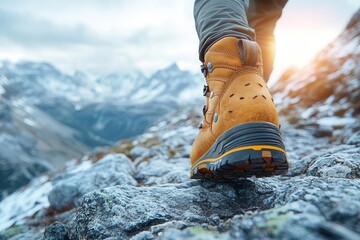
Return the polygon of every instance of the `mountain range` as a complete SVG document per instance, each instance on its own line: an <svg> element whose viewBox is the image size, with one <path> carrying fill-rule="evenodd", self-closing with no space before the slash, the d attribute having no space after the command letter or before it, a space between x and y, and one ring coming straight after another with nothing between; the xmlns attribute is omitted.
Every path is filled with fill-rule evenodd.
<svg viewBox="0 0 360 240"><path fill-rule="evenodd" d="M49 63L25 62L13 63L3 60L0 65L0 176L3 180L0 185L0 199L42 172L63 166L66 161L79 157L94 147L112 145L121 139L130 138L142 133L162 116L171 111L176 110L179 105L193 101L194 91L200 92L202 88L199 75L180 70L176 64L158 71L149 77L139 72L126 75L112 74L97 77L78 72L71 76L61 72Z"/></svg>

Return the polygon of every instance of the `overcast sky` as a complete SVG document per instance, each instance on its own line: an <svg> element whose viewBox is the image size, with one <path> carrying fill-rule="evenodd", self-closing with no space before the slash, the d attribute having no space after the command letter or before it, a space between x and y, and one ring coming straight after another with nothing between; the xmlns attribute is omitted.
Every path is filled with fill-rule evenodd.
<svg viewBox="0 0 360 240"><path fill-rule="evenodd" d="M181 67L186 69L197 70L199 65L197 53L198 41L194 27L193 16L193 0L99 0L95 1L85 0L63 0L59 1L43 0L1 0L0 5L0 59L7 59L13 61L25 60L48 61L67 73L71 73L75 70L89 71L94 73L125 72L136 70L141 70L149 74L174 62L178 62ZM285 35L296 29L317 29L323 37L317 39L315 46L310 42L305 43L315 49L310 49L307 57L313 56L316 49L321 48L339 33L353 14L360 6L360 0L290 0L284 11L284 15L278 25L277 33L281 43L292 37ZM281 54L281 46L277 47ZM305 38L311 39L312 35ZM292 64L291 60L286 63Z"/></svg>

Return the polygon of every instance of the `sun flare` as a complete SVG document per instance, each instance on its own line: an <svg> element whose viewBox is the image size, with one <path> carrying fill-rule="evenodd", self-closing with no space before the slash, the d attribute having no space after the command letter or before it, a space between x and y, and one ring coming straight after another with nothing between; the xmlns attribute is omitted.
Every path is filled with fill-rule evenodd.
<svg viewBox="0 0 360 240"><path fill-rule="evenodd" d="M276 52L273 73L271 77L271 83L275 82L287 68L292 67L301 68L310 63L313 58L335 38L338 32L332 29L327 29L311 28L307 26L302 27L280 26L275 30L276 48Z"/></svg>

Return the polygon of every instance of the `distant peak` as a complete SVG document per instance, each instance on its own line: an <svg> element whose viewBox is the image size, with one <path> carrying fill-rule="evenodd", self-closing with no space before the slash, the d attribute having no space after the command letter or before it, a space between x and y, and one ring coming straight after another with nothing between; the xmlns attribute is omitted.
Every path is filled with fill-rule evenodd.
<svg viewBox="0 0 360 240"><path fill-rule="evenodd" d="M179 67L178 67L177 63L173 63L166 68L164 69L169 70L180 71Z"/></svg>

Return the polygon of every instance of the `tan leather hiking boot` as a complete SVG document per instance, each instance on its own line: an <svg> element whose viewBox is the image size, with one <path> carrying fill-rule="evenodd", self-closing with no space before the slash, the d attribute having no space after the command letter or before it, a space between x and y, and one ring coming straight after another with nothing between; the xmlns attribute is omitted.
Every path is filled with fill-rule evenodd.
<svg viewBox="0 0 360 240"><path fill-rule="evenodd" d="M260 177L283 174L287 172L288 164L284 145L280 133L278 115L271 95L263 78L263 68L260 48L256 42L238 39L233 37L226 37L215 43L205 54L205 60L202 70L206 78L207 85L204 86L204 93L207 103L203 110L204 120L200 127L199 133L193 144L191 155L191 166L190 174L191 178L231 178L255 176Z"/></svg>

